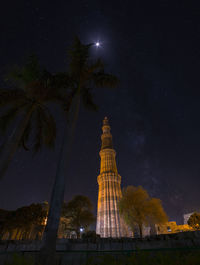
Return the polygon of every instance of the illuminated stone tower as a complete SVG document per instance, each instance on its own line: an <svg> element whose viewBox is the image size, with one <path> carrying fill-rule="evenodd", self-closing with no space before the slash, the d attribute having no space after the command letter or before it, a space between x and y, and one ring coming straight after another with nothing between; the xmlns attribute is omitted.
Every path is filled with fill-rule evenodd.
<svg viewBox="0 0 200 265"><path fill-rule="evenodd" d="M110 132L110 127L106 116L103 121L103 128L102 126L103 133L101 137L102 143L100 153L101 160L100 169L100 174L97 179L99 185L98 202L96 233L103 237L122 237L127 236L126 230L127 230L124 224L119 215L118 207L117 202L122 197L121 188L121 177L118 173L115 159L116 153L114 149L113 150L112 136Z"/></svg>

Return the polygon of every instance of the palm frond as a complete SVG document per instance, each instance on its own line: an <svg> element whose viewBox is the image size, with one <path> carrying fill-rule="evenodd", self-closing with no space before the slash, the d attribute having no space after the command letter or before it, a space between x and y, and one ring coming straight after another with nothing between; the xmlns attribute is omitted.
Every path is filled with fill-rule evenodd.
<svg viewBox="0 0 200 265"><path fill-rule="evenodd" d="M95 104L93 100L93 96L91 92L91 88L83 88L82 91L82 97L83 105L84 105L86 109L94 111L97 111L98 110L98 106Z"/></svg>
<svg viewBox="0 0 200 265"><path fill-rule="evenodd" d="M71 73L76 75L81 73L82 70L86 64L88 60L89 56L89 48L90 48L92 44L85 45L81 43L81 41L76 37L72 46L69 52L70 58L70 71Z"/></svg>
<svg viewBox="0 0 200 265"><path fill-rule="evenodd" d="M29 56L27 60L27 62L24 67L15 66L8 74L5 80L15 84L16 84L24 89L27 85L28 84L34 81L39 79L41 74L41 71L37 56L33 54L34 55Z"/></svg>
<svg viewBox="0 0 200 265"><path fill-rule="evenodd" d="M44 145L47 147L52 148L54 147L56 135L56 126L55 121L53 117L46 107L46 109L39 107L36 114L36 124L34 140L34 144L33 148L35 153L39 151L42 147Z"/></svg>
<svg viewBox="0 0 200 265"><path fill-rule="evenodd" d="M16 104L12 107L7 110L5 114L3 114L0 118L0 130L1 128L2 132L5 132L10 124L11 124L12 121L13 123L13 119L14 121L17 115L18 114L23 111L23 110L26 105L24 102L23 104L19 105L20 104Z"/></svg>
<svg viewBox="0 0 200 265"><path fill-rule="evenodd" d="M34 54L30 56L29 56L26 64L21 70L22 79L25 85L29 84L31 82L36 80L40 78L41 72L41 71L38 59L36 55Z"/></svg>
<svg viewBox="0 0 200 265"><path fill-rule="evenodd" d="M104 71L104 64L100 58L98 59L94 62L90 64L88 64L87 70L89 73L93 73L97 71L99 72L100 71Z"/></svg>
<svg viewBox="0 0 200 265"><path fill-rule="evenodd" d="M27 98L26 99L26 95L22 89L0 89L0 107L2 107L6 106L10 104L13 104L11 105L18 103L25 102Z"/></svg>
<svg viewBox="0 0 200 265"><path fill-rule="evenodd" d="M57 89L58 91L62 91L63 89L67 90L71 88L73 84L73 83L69 74L64 72L59 72L61 73L57 73L52 76L51 88L52 87L53 87Z"/></svg>
<svg viewBox="0 0 200 265"><path fill-rule="evenodd" d="M119 81L117 77L113 75L105 73L104 71L99 71L101 72L94 73L92 78L94 83L96 87L104 87L115 88L119 83Z"/></svg>
<svg viewBox="0 0 200 265"><path fill-rule="evenodd" d="M48 109L47 108L41 112L42 118L44 120L43 127L43 141L46 146L50 148L54 148L55 141L56 135L56 124L54 118Z"/></svg>
<svg viewBox="0 0 200 265"><path fill-rule="evenodd" d="M38 109L35 115L36 116L35 123L35 131L34 138L33 149L34 153L36 153L41 149L42 143L42 124L43 126L42 122L41 113Z"/></svg>
<svg viewBox="0 0 200 265"><path fill-rule="evenodd" d="M42 103L43 104L47 102L52 102L60 104L64 104L68 99L68 95L71 93L72 87L72 82L67 74L63 73L52 75L50 73L46 72L41 78L41 79L36 81L29 84L28 90L29 97L33 99L38 102Z"/></svg>
<svg viewBox="0 0 200 265"><path fill-rule="evenodd" d="M20 66L16 65L14 65L11 70L7 73L5 77L5 81L11 84L12 85L14 85L18 87L23 88L24 84L22 77L22 70Z"/></svg>
<svg viewBox="0 0 200 265"><path fill-rule="evenodd" d="M103 62L99 59L94 62L92 63L87 62L87 63L83 69L82 70L80 77L80 83L83 84L88 81L92 79L93 78L93 74L96 73L101 72L99 71L103 72L104 71L104 67Z"/></svg>
<svg viewBox="0 0 200 265"><path fill-rule="evenodd" d="M22 136L21 141L19 145L23 147L26 151L29 151L29 148L27 147L28 143L29 140L31 135L32 129L32 124L33 116L33 112L26 127Z"/></svg>

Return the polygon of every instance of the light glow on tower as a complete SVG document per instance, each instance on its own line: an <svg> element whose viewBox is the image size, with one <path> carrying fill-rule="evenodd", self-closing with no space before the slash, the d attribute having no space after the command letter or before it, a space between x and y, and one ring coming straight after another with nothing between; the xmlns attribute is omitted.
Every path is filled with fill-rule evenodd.
<svg viewBox="0 0 200 265"><path fill-rule="evenodd" d="M110 132L110 126L107 117L104 117L102 129L103 133L101 136L102 143L100 153L101 162L100 165L100 173L97 179L99 187L98 198L97 220L96 227L96 233L105 238L110 237L117 238L124 237L128 236L126 227L123 221L119 215L118 202L122 196L121 187L121 176L118 174L116 162L115 158L116 154L115 150L113 149L112 136Z"/></svg>

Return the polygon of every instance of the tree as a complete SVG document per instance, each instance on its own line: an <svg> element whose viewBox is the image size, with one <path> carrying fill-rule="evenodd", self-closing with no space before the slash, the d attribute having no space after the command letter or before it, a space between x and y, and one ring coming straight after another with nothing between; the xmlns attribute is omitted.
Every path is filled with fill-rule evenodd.
<svg viewBox="0 0 200 265"><path fill-rule="evenodd" d="M143 231L143 227L146 226L156 224L161 224L167 222L167 216L162 207L161 202L159 199L154 198L150 198L150 197L146 190L141 187L128 186L127 188L123 189L122 196L122 197L119 202L119 211L122 216L127 224L131 229L134 233L136 227L137 228L138 228L140 233L140 237L142 237L143 236L142 231Z"/></svg>
<svg viewBox="0 0 200 265"><path fill-rule="evenodd" d="M188 221L188 225L195 229L200 229L200 213L195 212L189 217Z"/></svg>
<svg viewBox="0 0 200 265"><path fill-rule="evenodd" d="M43 205L38 203L36 204L32 204L28 206L25 206L21 207L14 211L6 211L1 209L0 212L1 221L0 224L1 236L3 236L6 232L9 233L9 239L13 238L14 239L32 239L37 236L36 235L35 231L40 229L41 231L41 227L42 225L44 229L44 221L47 216L47 212Z"/></svg>
<svg viewBox="0 0 200 265"><path fill-rule="evenodd" d="M65 94L62 93L63 85L64 80L58 75L53 75L46 71L41 69L37 59L35 56L31 56L25 66L20 68L18 67L8 75L7 81L11 83L11 88L4 89L0 89L0 106L2 114L0 118L0 129L5 132L11 123L16 125L12 133L7 139L1 148L0 159L0 178L5 173L15 152L20 145L24 147L25 150L29 150L27 143L31 142L32 147L35 152L39 151L42 146L53 147L56 135L56 124L47 104L51 102L62 104L66 103L66 99Z"/></svg>
<svg viewBox="0 0 200 265"><path fill-rule="evenodd" d="M41 239L44 231L47 216L49 207L48 202L40 203L35 203L28 206L24 206L17 209L13 211L7 211L0 208L0 239L5 238L13 239L17 240L24 239ZM61 217L60 222L60 226L65 226L65 230L73 230L70 225L69 218L65 218L66 214L66 203L63 203ZM60 231L63 232L63 230Z"/></svg>
<svg viewBox="0 0 200 265"><path fill-rule="evenodd" d="M92 212L93 207L91 202L89 198L85 196L80 195L76 195L72 200L67 203L65 209L64 208L64 213L65 217L69 218L69 222L70 228L76 232L78 239L80 236L80 228L83 227L86 231L90 224L94 223L96 219Z"/></svg>
<svg viewBox="0 0 200 265"><path fill-rule="evenodd" d="M68 116L69 122L69 126L64 128L64 133L62 145L60 152L53 190L51 196L50 207L47 224L44 235L43 244L40 255L40 262L43 264L53 264L55 255L56 245L56 240L62 204L64 200L65 182L70 155L70 152L73 142L74 131L78 117L81 100L84 106L85 107L91 110L97 110L97 106L93 101L92 91L94 88L109 87L115 87L118 83L118 79L113 75L105 73L103 63L100 59L96 60L92 60L89 52L92 44L86 45L82 44L78 38L76 38L69 52L70 57L69 70L67 74L68 80L71 90L72 103L70 105L70 111Z"/></svg>
<svg viewBox="0 0 200 265"><path fill-rule="evenodd" d="M8 222L6 222L10 219L7 217L10 217L10 211L4 210L5 209L0 209L0 239L2 239L5 232L8 232L8 230L6 226L7 225L8 227Z"/></svg>

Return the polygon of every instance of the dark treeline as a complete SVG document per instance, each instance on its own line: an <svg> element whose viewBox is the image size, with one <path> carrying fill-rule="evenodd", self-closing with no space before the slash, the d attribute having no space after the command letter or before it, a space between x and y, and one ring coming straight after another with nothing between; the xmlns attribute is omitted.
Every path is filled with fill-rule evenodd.
<svg viewBox="0 0 200 265"><path fill-rule="evenodd" d="M47 221L49 206L48 202L43 202L21 207L13 211L8 211L0 208L0 240L41 240L44 232ZM89 226L97 220L92 212L93 208L92 203L88 197L82 195L78 195L68 202L69 203L63 202L59 225L57 237L60 238L80 238L80 232L82 229L85 235L89 230Z"/></svg>
<svg viewBox="0 0 200 265"><path fill-rule="evenodd" d="M11 240L34 239L41 239L45 226L46 219L48 211L48 203L43 202L45 203L39 204L40 203L34 204L33 204L16 209L18 210L10 211L0 209L0 238L4 240L6 239Z"/></svg>

